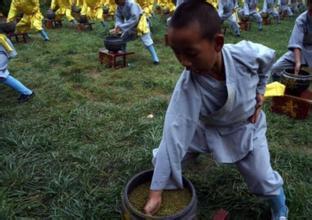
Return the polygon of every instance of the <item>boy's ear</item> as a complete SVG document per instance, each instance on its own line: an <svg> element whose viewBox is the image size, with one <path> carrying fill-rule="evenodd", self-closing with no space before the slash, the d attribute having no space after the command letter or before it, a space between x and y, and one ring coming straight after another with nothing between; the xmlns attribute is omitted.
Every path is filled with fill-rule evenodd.
<svg viewBox="0 0 312 220"><path fill-rule="evenodd" d="M216 34L215 39L215 49L218 53L219 52L222 50L224 43L224 35L222 34Z"/></svg>

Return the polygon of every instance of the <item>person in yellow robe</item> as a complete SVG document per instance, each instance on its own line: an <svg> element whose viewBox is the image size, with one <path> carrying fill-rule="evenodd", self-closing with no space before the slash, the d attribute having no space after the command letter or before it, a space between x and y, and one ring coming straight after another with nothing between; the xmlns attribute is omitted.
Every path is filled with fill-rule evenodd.
<svg viewBox="0 0 312 220"><path fill-rule="evenodd" d="M150 18L152 15L153 11L154 1L152 0L137 0L136 2L139 4L147 18Z"/></svg>
<svg viewBox="0 0 312 220"><path fill-rule="evenodd" d="M67 20L75 24L77 24L77 22L73 16L72 16L71 12L71 8L73 4L72 0L52 0L51 2L51 6L50 6L53 11L55 11L57 21L62 19L62 17L66 16Z"/></svg>
<svg viewBox="0 0 312 220"><path fill-rule="evenodd" d="M31 30L39 31L44 40L48 42L49 38L45 30L43 29L42 22L43 17L40 11L40 7L39 0L12 0L7 20L9 22L14 22L19 14L23 14L23 16L21 20L17 23L16 27L16 31L19 33L25 33Z"/></svg>
<svg viewBox="0 0 312 220"><path fill-rule="evenodd" d="M109 9L109 14L110 16L114 16L116 12L117 6L118 5L116 5L114 0L103 0L103 5Z"/></svg>
<svg viewBox="0 0 312 220"><path fill-rule="evenodd" d="M104 5L102 0L83 0L83 4L81 12L82 17L83 16L87 16L88 19L93 20L98 20L103 21L103 5Z"/></svg>

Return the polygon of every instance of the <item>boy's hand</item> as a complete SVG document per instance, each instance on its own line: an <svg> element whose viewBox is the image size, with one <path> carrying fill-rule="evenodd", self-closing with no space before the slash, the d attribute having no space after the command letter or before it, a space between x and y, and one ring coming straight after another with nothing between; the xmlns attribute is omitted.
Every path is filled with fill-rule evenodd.
<svg viewBox="0 0 312 220"><path fill-rule="evenodd" d="M146 203L144 207L144 213L150 215L154 215L160 208L161 203L162 199L162 191L160 190L150 190L148 201Z"/></svg>
<svg viewBox="0 0 312 220"><path fill-rule="evenodd" d="M256 97L257 102L256 107L255 113L249 118L249 120L250 122L255 124L261 111L262 106L264 102L264 95L260 94L257 94Z"/></svg>
<svg viewBox="0 0 312 220"><path fill-rule="evenodd" d="M301 63L299 62L298 61L295 65L294 74L297 75L299 74L301 66Z"/></svg>

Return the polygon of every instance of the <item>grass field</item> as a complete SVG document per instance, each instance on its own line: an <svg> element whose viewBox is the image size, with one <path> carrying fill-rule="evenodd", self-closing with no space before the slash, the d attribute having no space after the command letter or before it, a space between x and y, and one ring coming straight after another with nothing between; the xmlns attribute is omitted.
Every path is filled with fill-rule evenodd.
<svg viewBox="0 0 312 220"><path fill-rule="evenodd" d="M31 34L32 40L29 44L16 44L19 55L17 59L11 61L9 68L12 74L35 91L37 96L30 102L20 105L16 103L17 93L0 84L0 219L14 219L18 217L27 217L33 219L120 219L120 196L124 186L131 177L138 172L151 167L151 150L158 146L161 138L164 116L171 93L182 69L170 49L164 46L163 35L165 31L164 20L155 17L153 30L156 47L162 64L158 66L152 65L149 55L139 40L130 43L128 49L137 53L130 59L131 64L129 68L116 70L106 68L98 63L97 52L102 45L106 31L98 24L93 32L78 33L66 24L63 29L49 30L51 41L45 44L38 34ZM269 99L265 106L268 122L268 136L270 147L272 165L284 178L288 205L290 209L290 220L312 220L312 118L302 121L298 121L269 112L270 103ZM185 174L195 185L199 199L199 219L208 219L218 208L224 208L230 211L232 219L266 219L269 209L264 201L248 193L246 186L236 169L230 166L218 165L212 161L210 155L202 155L197 162L186 169ZM289 38L295 19L288 19L280 25L265 26L263 32L258 32L254 23L250 32L243 32L241 38L235 38L228 31L225 41L232 43L245 39L261 43L275 49L279 58L286 50ZM153 120L146 117L150 114L154 114Z"/></svg>

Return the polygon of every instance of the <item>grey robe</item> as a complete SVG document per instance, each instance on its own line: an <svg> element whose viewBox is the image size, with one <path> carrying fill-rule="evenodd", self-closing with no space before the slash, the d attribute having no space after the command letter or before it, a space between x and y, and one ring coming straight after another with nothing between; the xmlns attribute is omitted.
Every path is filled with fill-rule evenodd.
<svg viewBox="0 0 312 220"><path fill-rule="evenodd" d="M272 69L272 73L273 77L279 77L281 72L282 71L287 68L294 68L294 63L295 61L293 49L298 47L301 51L301 64L306 65L307 65L312 68L312 44L308 44L304 43L304 38L306 34L307 37L308 33L311 39L312 37L312 19L310 16L308 19L308 15L307 11L297 17L288 45L288 52L285 53L274 65Z"/></svg>
<svg viewBox="0 0 312 220"><path fill-rule="evenodd" d="M275 52L265 46L246 41L242 41L235 45L229 44L225 45L222 51L226 75L226 81L218 85L216 89L208 89L214 84L209 83L209 78L193 74L185 69L176 85L166 113L162 139L154 159L155 168L151 186L152 190L172 189L182 187L181 162L188 151L207 152L211 153L217 162L224 163L235 163L246 180L249 188L252 192L265 195L276 194L283 183L282 179L277 172L273 171L270 164L267 143L265 134L266 130L265 114L261 114L256 124L249 123L248 118L255 112L256 98L257 93L264 94L269 72L274 60Z"/></svg>
<svg viewBox="0 0 312 220"><path fill-rule="evenodd" d="M143 12L140 6L135 1L131 0L126 0L124 6L118 6L115 15L115 26L116 26L120 27L123 33L123 39L126 41L134 40L136 37L136 28L139 21L140 17ZM153 41L151 37L150 33L148 33L141 36L141 39L145 46L149 46L153 44Z"/></svg>

